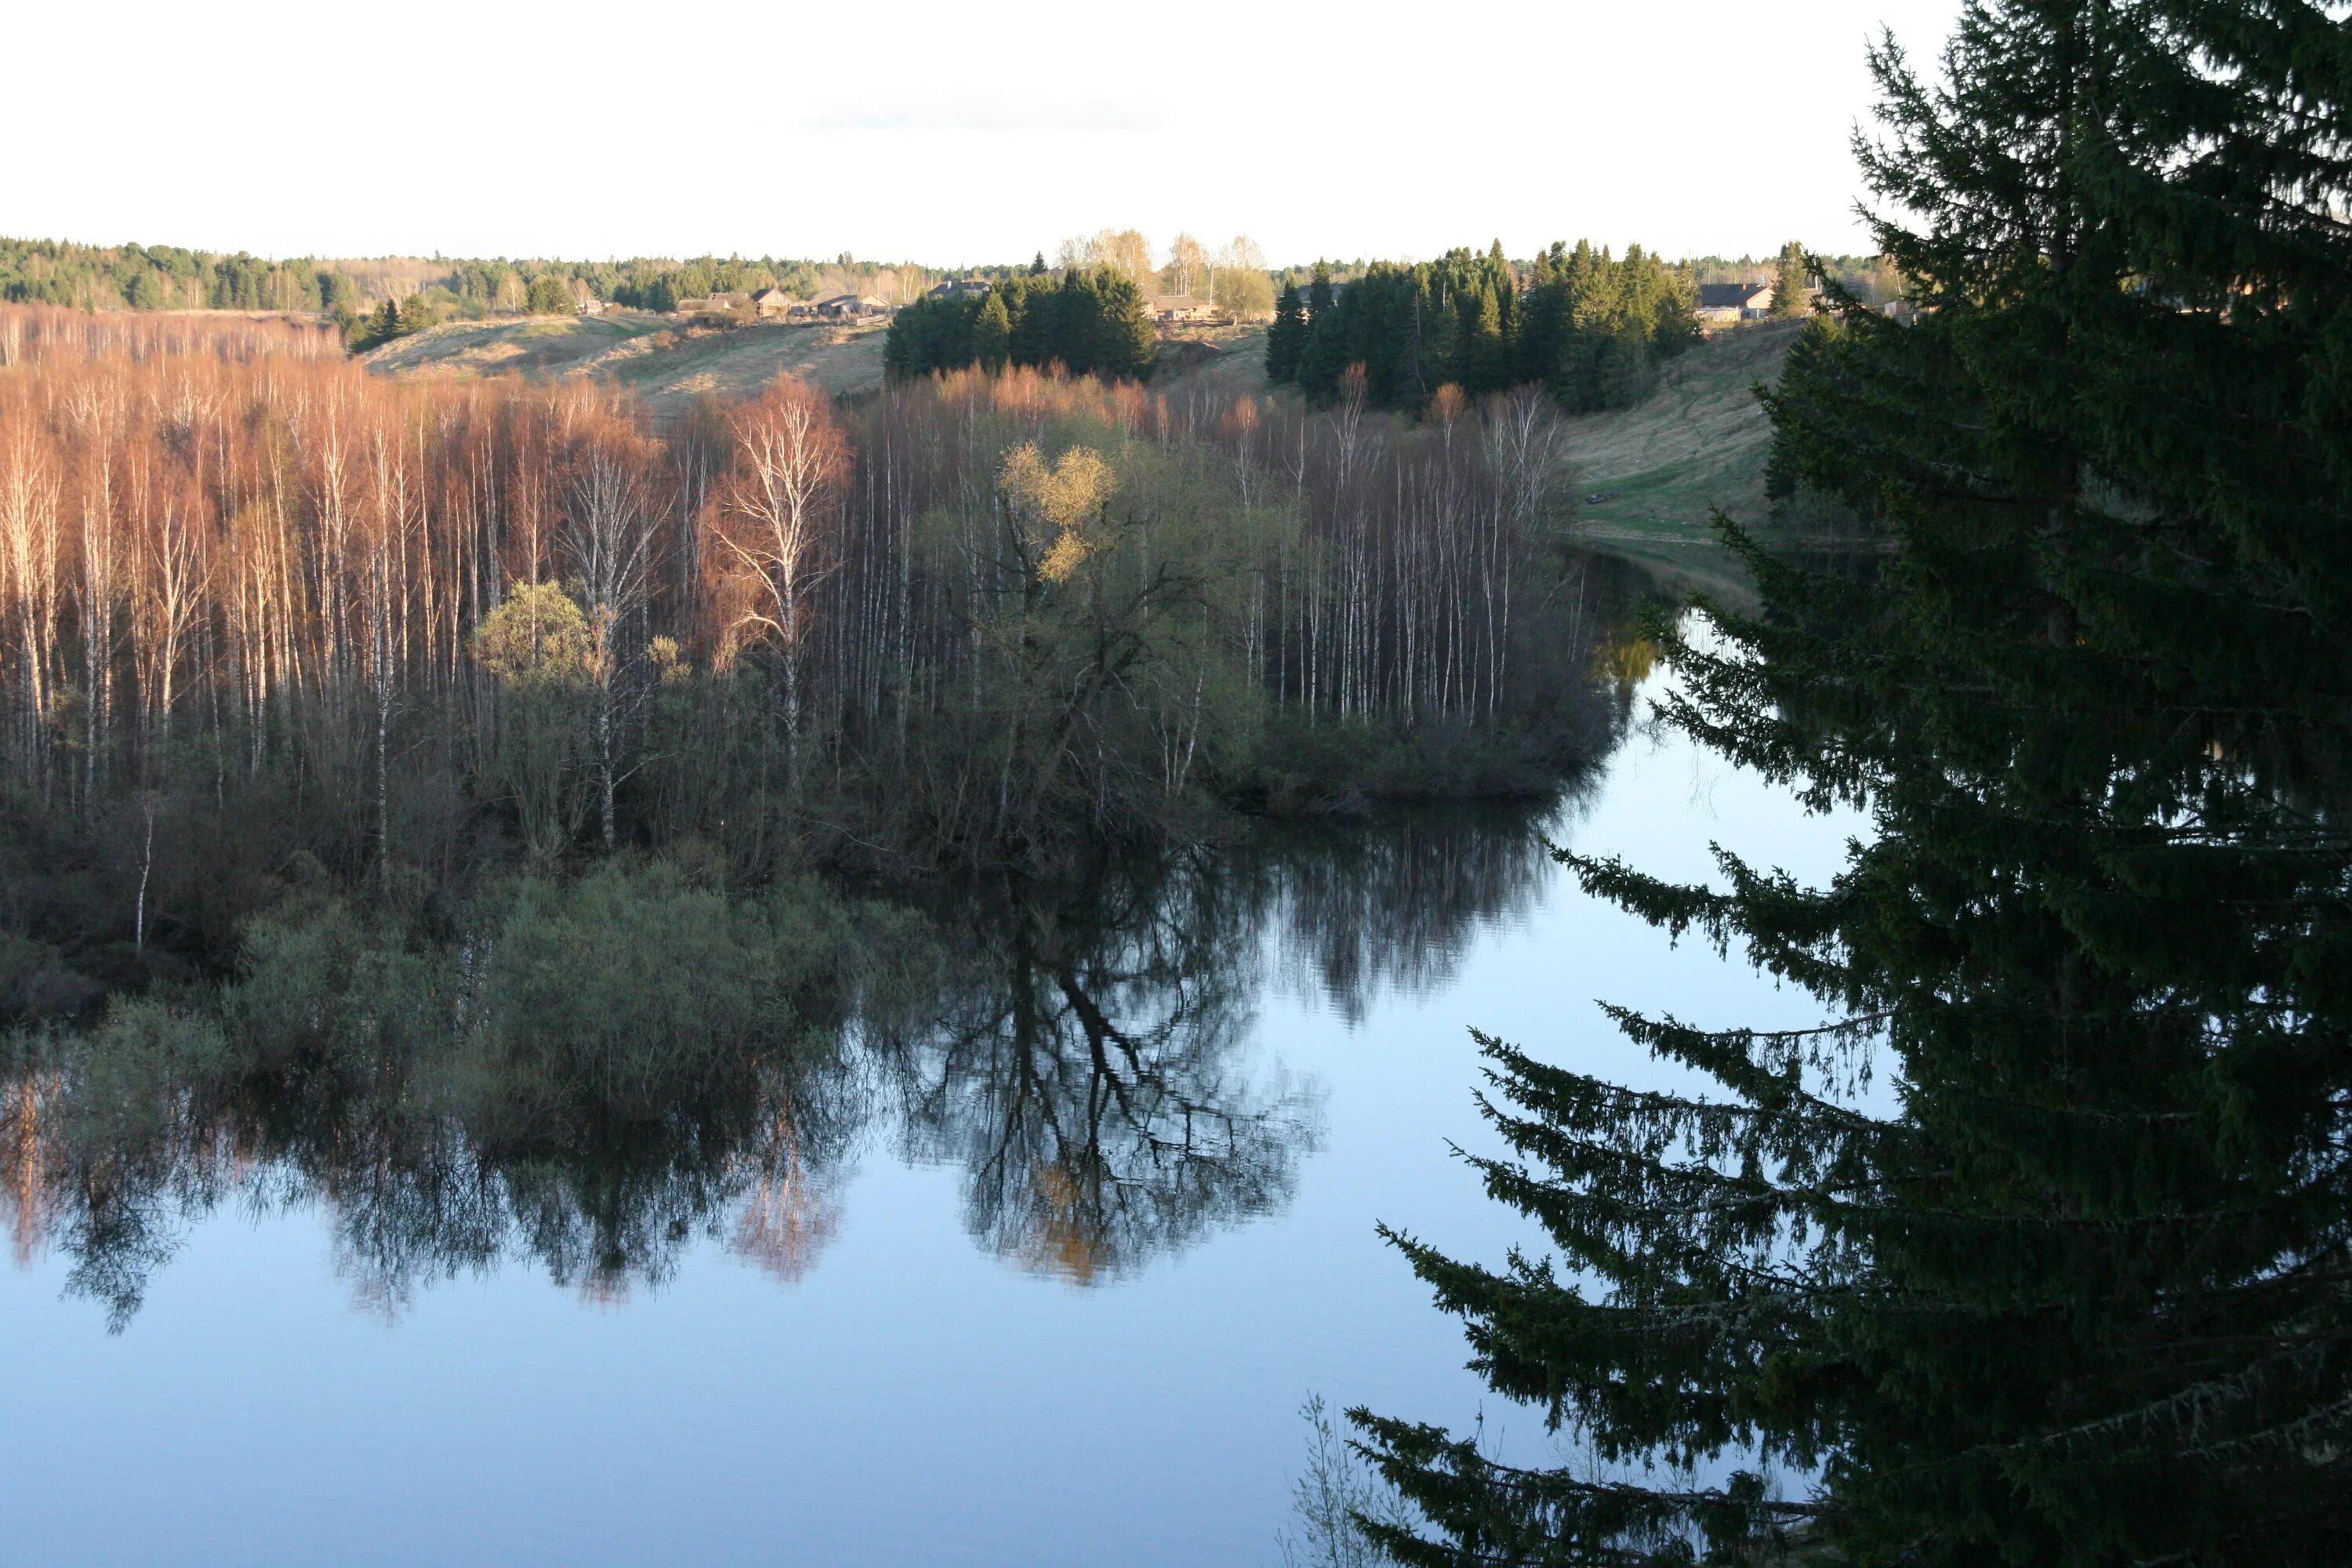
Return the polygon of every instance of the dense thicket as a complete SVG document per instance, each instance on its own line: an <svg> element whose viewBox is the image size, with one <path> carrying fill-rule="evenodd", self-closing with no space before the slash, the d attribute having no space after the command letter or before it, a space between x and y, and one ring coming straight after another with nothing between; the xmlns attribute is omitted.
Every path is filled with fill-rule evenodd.
<svg viewBox="0 0 2352 1568"><path fill-rule="evenodd" d="M1618 1014L1632 1037L1705 1082L1704 1091L1635 1090L1493 1042L1494 1120L1518 1157L1480 1163L1492 1192L1543 1226L1559 1255L1485 1268L1406 1247L1445 1306L1465 1314L1486 1378L1590 1439L1594 1463L1577 1471L1509 1471L1434 1428L1363 1417L1373 1447L1428 1526L1384 1537L1410 1563L2333 1563L2352 1557L2352 243L2344 232L2347 41L2339 9L1982 0L1965 8L1937 87L1880 48L1883 139L1862 149L1873 187L1894 212L1878 235L1927 311L1908 329L1861 310L1814 333L1770 404L1786 473L1876 520L1893 554L1869 584L1801 573L1753 552L1768 613L1717 618L1726 643L1673 642L1685 728L1809 796L1865 803L1875 831L1828 888L1810 890L1726 855L1714 888L1667 886L1615 861L1575 863L1587 886L1677 934L1696 930L1821 998L1821 1029L1770 1035ZM1895 1092L1874 1101L1852 1091L1873 1050Z"/></svg>
<svg viewBox="0 0 2352 1568"><path fill-rule="evenodd" d="M896 313L886 342L886 367L897 380L976 366L994 374L1009 365L1042 368L1058 364L1069 373L1117 379L1139 377L1150 369L1156 352L1156 335L1141 290L1132 277L1119 267L1102 266L1048 274L1013 274L980 296L923 298Z"/></svg>
<svg viewBox="0 0 2352 1568"><path fill-rule="evenodd" d="M1293 284L1278 302L1266 352L1269 379L1297 384L1313 403L1329 403L1349 366L1362 365L1373 406L1420 411L1442 385L1457 385L1474 397L1520 384L1539 384L1571 413L1628 405L1649 395L1661 363L1696 341L1692 291L1681 274L1635 246L1620 260L1580 241L1573 249L1558 243L1536 258L1524 278L1496 246L1484 255L1458 248L1437 261L1409 265L1376 261L1342 286L1319 264L1303 300Z"/></svg>
<svg viewBox="0 0 2352 1568"><path fill-rule="evenodd" d="M8 808L0 820L0 922L122 967L148 950L216 955L294 858L399 900L431 900L510 855L547 860L596 846L698 843L740 879L828 856L889 868L1060 865L1089 841L1165 835L1214 797L1286 802L1363 790L1532 788L1546 777L1581 680L1584 593L1555 543L1557 428L1540 396L1504 397L1405 429L1350 404L1314 416L1250 399L1171 402L1124 385L1016 370L899 383L846 413L791 381L740 405L706 405L658 437L624 395L596 386L387 382L341 359L320 330L14 308L0 311L0 677ZM1427 771L1389 762L1398 745L1431 760Z"/></svg>

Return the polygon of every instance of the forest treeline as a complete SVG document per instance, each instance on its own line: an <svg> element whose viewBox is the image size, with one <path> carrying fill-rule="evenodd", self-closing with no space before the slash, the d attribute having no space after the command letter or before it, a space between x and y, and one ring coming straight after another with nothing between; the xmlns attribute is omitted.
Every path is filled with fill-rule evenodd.
<svg viewBox="0 0 2352 1568"><path fill-rule="evenodd" d="M221 953L293 857L396 901L429 900L481 865L644 843L714 859L732 880L825 859L895 868L1063 866L1090 844L1167 836L1223 801L1275 805L1364 793L1535 789L1569 753L1584 680L1584 589L1558 546L1557 423L1540 395L1504 395L1412 429L1349 409L1318 415L1255 399L1170 401L1129 384L1013 369L904 382L846 411L789 380L741 405L707 405L658 436L623 394L592 385L383 381L340 357L323 329L11 308L0 311L0 679L5 706L7 926L116 952Z"/></svg>
<svg viewBox="0 0 2352 1568"><path fill-rule="evenodd" d="M1697 341L1694 290L1682 273L1635 246L1620 259L1584 242L1554 244L1522 272L1504 257L1498 242L1483 255L1461 248L1426 264L1372 263L1343 286L1319 263L1303 290L1294 280L1284 287L1266 341L1266 374L1277 384L1295 384L1315 404L1334 400L1350 366L1363 366L1365 393L1376 407L1418 411L1449 384L1475 397L1519 384L1538 384L1571 413L1632 405L1650 394L1662 364Z"/></svg>
<svg viewBox="0 0 2352 1568"><path fill-rule="evenodd" d="M274 261L241 253L222 255L160 246L93 247L60 241L0 238L0 301L47 304L96 310L198 310L355 312L368 301L361 284L338 263L303 258Z"/></svg>
<svg viewBox="0 0 2352 1568"><path fill-rule="evenodd" d="M887 372L896 380L975 366L993 374L1010 365L1036 368L1059 365L1071 374L1132 379L1149 373L1156 355L1157 335L1140 288L1125 268L1108 263L1048 272L1041 260L1028 271L1005 277L981 293L919 300L893 316L885 348Z"/></svg>
<svg viewBox="0 0 2352 1568"><path fill-rule="evenodd" d="M912 264L860 261L845 255L832 259L760 258L633 258L604 262L516 258L292 258L278 262L241 253L226 255L164 246L86 246L64 241L0 238L0 301L105 310L244 310L327 313L350 322L387 303L439 320L541 309L570 310L582 296L653 310L672 310L679 301L723 291L754 292L774 286L803 299L843 290L910 299L941 274Z"/></svg>

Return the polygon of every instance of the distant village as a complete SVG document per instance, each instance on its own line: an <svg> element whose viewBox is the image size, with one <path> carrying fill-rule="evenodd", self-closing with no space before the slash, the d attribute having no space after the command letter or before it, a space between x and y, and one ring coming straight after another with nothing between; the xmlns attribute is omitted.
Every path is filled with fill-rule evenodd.
<svg viewBox="0 0 2352 1568"><path fill-rule="evenodd" d="M845 293L812 300L799 299L773 287L754 292L730 291L678 300L670 314L680 317L716 316L791 323L850 323L887 320L900 305L871 294ZM1710 331L1767 319L1774 313L1776 285L1769 279L1698 284L1694 315L1702 330ZM1147 298L1148 315L1160 327L1225 324L1234 321L1231 311L1213 301L1187 295L1154 295ZM987 278L967 277L941 282L926 290L927 299L983 298L993 287ZM578 290L581 313L598 316L627 308L590 296L583 286ZM1808 301L1821 290L1810 282L1805 290Z"/></svg>
<svg viewBox="0 0 2352 1568"><path fill-rule="evenodd" d="M899 306L870 294L840 294L815 300L796 299L777 287L752 292L730 291L678 300L670 314L682 317L715 315L792 323L851 322L887 319ZM1229 311L1211 301L1186 295L1149 296L1146 308L1154 322L1165 326L1225 323L1233 319ZM929 299L984 298L992 286L987 278L969 277L939 283L926 292ZM577 291L581 314L594 316L622 310L625 307L590 296L583 288Z"/></svg>

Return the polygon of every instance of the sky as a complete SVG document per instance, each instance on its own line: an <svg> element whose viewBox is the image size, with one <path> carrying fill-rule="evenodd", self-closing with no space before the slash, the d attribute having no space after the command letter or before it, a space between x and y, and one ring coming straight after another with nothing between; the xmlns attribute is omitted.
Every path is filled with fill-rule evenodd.
<svg viewBox="0 0 2352 1568"><path fill-rule="evenodd" d="M506 0L422 10L257 0L232 9L134 0L104 8L26 6L10 18L9 152L0 159L0 234L289 256L450 255L597 258L708 253L909 260L938 266L1013 260L1103 227L1139 227L1160 247L1184 230L1212 245L1251 235L1272 261L1427 256L1497 238L1516 257L1559 238L1645 246L1670 255L1768 253L1792 237L1823 252L1868 249L1849 138L1872 104L1864 49L1882 26L1927 61L1950 28L1958 0L1816 0L1801 6L1493 0L1475 7L1304 5L934 4L669 7Z"/></svg>

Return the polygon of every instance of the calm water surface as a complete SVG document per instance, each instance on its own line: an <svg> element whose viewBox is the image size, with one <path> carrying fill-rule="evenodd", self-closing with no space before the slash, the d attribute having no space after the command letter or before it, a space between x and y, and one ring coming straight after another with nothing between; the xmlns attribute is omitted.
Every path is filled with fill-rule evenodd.
<svg viewBox="0 0 2352 1568"><path fill-rule="evenodd" d="M1307 1395L1488 1431L1507 1453L1543 1454L1549 1441L1527 1412L1483 1397L1458 1332L1373 1231L1380 1221L1491 1259L1530 1233L1485 1200L1448 1144L1482 1149L1472 1025L1633 1082L1664 1081L1594 1012L1600 996L1711 1024L1808 1024L1803 999L1588 900L1541 853L1539 836L1703 878L1711 840L1804 876L1826 875L1853 822L1811 820L1763 784L1637 726L1588 787L1551 814L1445 812L1181 879L1106 939L1031 921L984 960L1019 972L917 1041L874 1047L794 1131L795 1161L635 1215L625 1237L516 1199L471 1261L453 1265L446 1214L392 1217L267 1171L237 1171L142 1243L136 1309L122 1311L77 1268L79 1237L16 1206L17 1261L0 1276L0 1560L30 1563L814 1563L854 1564L1244 1564L1274 1562L1306 1436L1297 1410Z"/></svg>

